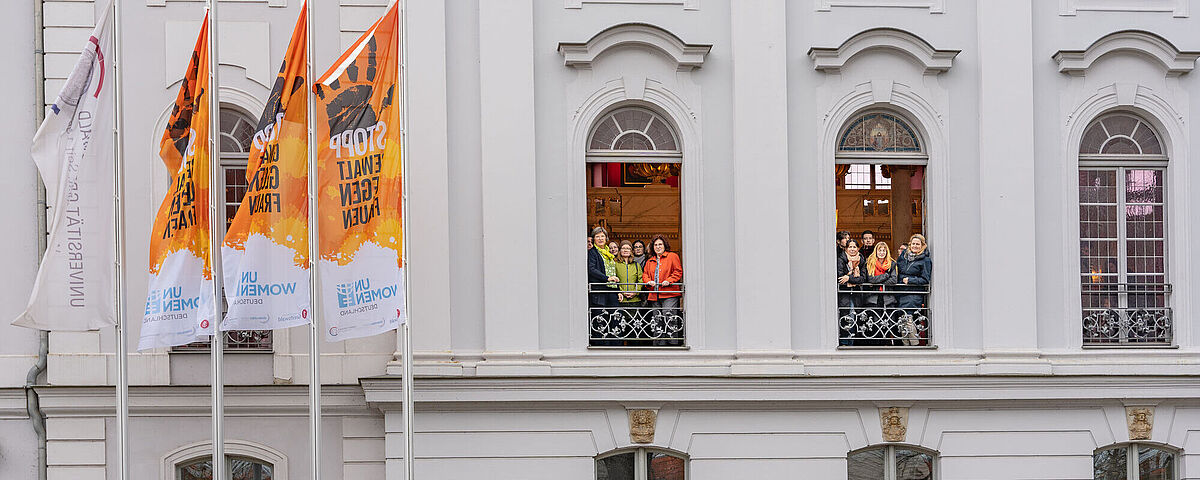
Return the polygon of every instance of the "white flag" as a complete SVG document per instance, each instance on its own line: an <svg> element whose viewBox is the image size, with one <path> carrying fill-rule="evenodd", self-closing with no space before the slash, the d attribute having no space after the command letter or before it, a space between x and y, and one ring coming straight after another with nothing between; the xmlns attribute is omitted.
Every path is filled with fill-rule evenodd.
<svg viewBox="0 0 1200 480"><path fill-rule="evenodd" d="M84 331L115 325L114 294L113 157L113 91L111 54L113 43L106 8L72 72L33 139L32 154L46 188L52 216L47 249L41 263L27 309L12 323L19 326L47 330Z"/></svg>

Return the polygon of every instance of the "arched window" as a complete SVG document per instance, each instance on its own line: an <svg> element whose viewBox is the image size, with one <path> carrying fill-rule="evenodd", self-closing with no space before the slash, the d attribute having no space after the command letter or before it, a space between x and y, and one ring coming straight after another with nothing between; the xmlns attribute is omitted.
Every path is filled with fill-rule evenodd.
<svg viewBox="0 0 1200 480"><path fill-rule="evenodd" d="M1080 264L1084 345L1107 346L1158 344L1169 345L1172 341L1172 324L1169 296L1171 290L1167 275L1166 228L1166 187L1167 159L1160 140L1153 127L1138 117L1127 113L1114 113L1096 118L1085 131L1079 149Z"/></svg>
<svg viewBox="0 0 1200 480"><path fill-rule="evenodd" d="M673 453L653 449L640 448L611 454L596 458L596 480L685 480L687 476L687 462L685 458Z"/></svg>
<svg viewBox="0 0 1200 480"><path fill-rule="evenodd" d="M883 242L892 258L900 258L900 246L906 246L912 234L924 234L925 172L929 157L917 130L900 114L888 111L867 111L852 117L839 132L835 161L836 222L837 238L839 347L899 347L930 346L930 327L928 301L930 276L928 270L904 281L900 276L908 276L916 271L897 272L894 279L884 261L879 272L867 272L867 261ZM846 259L846 249L853 242L861 255L858 263ZM914 257L930 267L928 251Z"/></svg>
<svg viewBox="0 0 1200 480"><path fill-rule="evenodd" d="M915 447L900 445L888 445L859 450L848 455L848 480L931 480L936 478L936 453Z"/></svg>
<svg viewBox="0 0 1200 480"><path fill-rule="evenodd" d="M596 227L603 228L617 258L615 271L599 271L608 266L608 261L589 251L589 345L629 347L644 346L684 346L685 337L683 300L685 288L682 253L687 244L682 237L680 178L682 174L682 150L675 129L667 119L652 109L639 106L625 106L605 113L596 120L587 142L587 215L590 250L593 246L591 233ZM660 236L668 252L661 260L654 257L652 240ZM620 245L628 241L635 261L620 262ZM644 266L649 283L665 284L661 287L648 286L640 277ZM606 282L615 275L620 282Z"/></svg>
<svg viewBox="0 0 1200 480"><path fill-rule="evenodd" d="M220 164L224 175L220 178L224 183L217 188L224 188L224 206L225 218L223 224L226 229L230 225L249 187L249 183L246 177L246 167L256 123L249 115L234 107L224 105L220 111ZM252 331L225 331L225 349L241 351L272 351L272 332L268 330L254 330ZM210 348L207 340L173 348L177 351L206 351Z"/></svg>
<svg viewBox="0 0 1200 480"><path fill-rule="evenodd" d="M247 457L233 456L228 456L226 464L228 468L226 478L233 480L274 480L272 464L262 461ZM214 477L210 457L202 457L177 465L176 470L175 480L210 480Z"/></svg>
<svg viewBox="0 0 1200 480"><path fill-rule="evenodd" d="M1095 451L1093 456L1094 480L1178 480L1179 458L1176 452L1157 445L1136 443L1110 447Z"/></svg>

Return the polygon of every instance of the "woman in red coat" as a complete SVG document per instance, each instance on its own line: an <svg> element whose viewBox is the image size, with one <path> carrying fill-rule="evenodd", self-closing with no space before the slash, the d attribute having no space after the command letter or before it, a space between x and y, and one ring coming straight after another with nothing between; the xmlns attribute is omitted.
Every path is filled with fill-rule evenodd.
<svg viewBox="0 0 1200 480"><path fill-rule="evenodd" d="M651 306L663 309L666 316L678 315L682 290L679 285L683 277L682 265L679 256L673 252L669 251L670 247L665 237L658 235L650 241L651 255L647 260L643 268L642 281L647 284L649 293L647 297Z"/></svg>

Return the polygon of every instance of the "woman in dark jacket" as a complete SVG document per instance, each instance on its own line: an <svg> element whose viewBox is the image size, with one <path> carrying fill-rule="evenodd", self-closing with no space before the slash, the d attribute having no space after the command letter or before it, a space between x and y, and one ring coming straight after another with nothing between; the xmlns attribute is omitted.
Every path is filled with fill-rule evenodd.
<svg viewBox="0 0 1200 480"><path fill-rule="evenodd" d="M914 233L911 238L907 249L902 249L897 262L897 290L919 291L926 292L931 280L932 268L932 262L927 250L927 244L923 235ZM900 294L897 299L900 308L919 308L924 307L926 302L926 293ZM913 286L916 288L904 288L907 286Z"/></svg>
<svg viewBox="0 0 1200 480"><path fill-rule="evenodd" d="M615 284L618 280L615 274L615 267L609 267L614 264L612 260L606 259L601 250L608 254L608 242L607 233L601 226L592 230L593 248L587 249L588 260L587 264L589 291L589 317L594 317L601 314L608 308L616 306L618 302L617 289Z"/></svg>
<svg viewBox="0 0 1200 480"><path fill-rule="evenodd" d="M866 282L865 269L866 262L859 250L859 243L855 240L849 240L845 249L846 255L839 259L837 272L839 288L839 307L855 307L859 302L858 294L848 293L859 290L859 285Z"/></svg>

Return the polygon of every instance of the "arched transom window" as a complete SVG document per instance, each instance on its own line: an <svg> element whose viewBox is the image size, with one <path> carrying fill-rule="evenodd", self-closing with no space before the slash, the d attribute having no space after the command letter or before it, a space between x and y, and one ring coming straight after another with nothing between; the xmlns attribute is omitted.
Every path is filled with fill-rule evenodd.
<svg viewBox="0 0 1200 480"><path fill-rule="evenodd" d="M626 107L614 111L597 122L589 142L588 150L589 154L611 152L626 154L632 151L641 152L678 153L680 150L676 135L670 125L653 111L638 107Z"/></svg>
<svg viewBox="0 0 1200 480"><path fill-rule="evenodd" d="M227 471L226 478L233 480L273 480L273 466L269 463L247 457L227 456ZM176 480L210 480L214 477L212 469L212 463L210 457L196 459L177 466L176 473Z"/></svg>
<svg viewBox="0 0 1200 480"><path fill-rule="evenodd" d="M894 114L886 112L871 112L860 115L849 123L840 136L838 147L838 152L921 152L922 148L920 140L912 128L906 121Z"/></svg>
<svg viewBox="0 0 1200 480"><path fill-rule="evenodd" d="M1134 443L1101 449L1093 452L1094 480L1178 480L1178 455L1173 451L1154 445Z"/></svg>
<svg viewBox="0 0 1200 480"><path fill-rule="evenodd" d="M1118 155L1122 156L1131 155L1147 156L1149 159L1158 158L1164 159L1161 144L1153 128L1137 117L1127 114L1113 114L1101 118L1093 122L1084 133L1079 150L1080 156L1101 155Z"/></svg>
<svg viewBox="0 0 1200 480"><path fill-rule="evenodd" d="M919 448L901 445L886 445L888 446L873 447L853 452L848 455L848 480L931 480L936 478L935 466L936 454Z"/></svg>
<svg viewBox="0 0 1200 480"><path fill-rule="evenodd" d="M1083 345L1104 346L1171 344L1173 331L1170 304L1171 285L1168 280L1166 180L1168 160L1159 137L1152 126L1137 116L1122 111L1097 118L1086 129L1079 147L1079 245L1083 334Z"/></svg>

